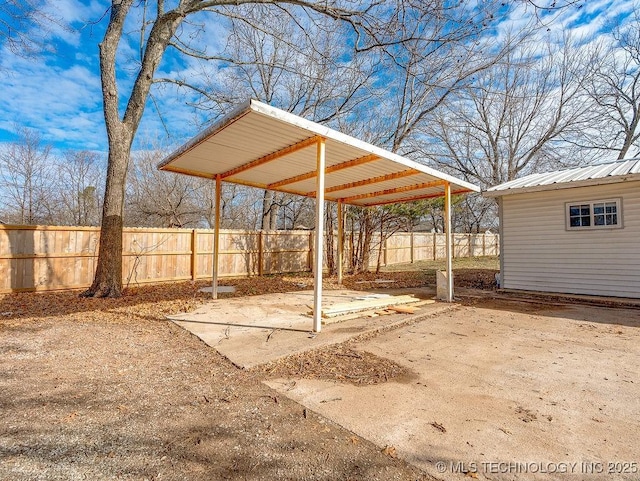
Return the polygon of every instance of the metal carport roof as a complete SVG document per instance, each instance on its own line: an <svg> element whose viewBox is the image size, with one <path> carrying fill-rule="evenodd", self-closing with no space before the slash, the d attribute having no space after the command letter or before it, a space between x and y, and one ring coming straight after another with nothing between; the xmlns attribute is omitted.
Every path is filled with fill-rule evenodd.
<svg viewBox="0 0 640 481"><path fill-rule="evenodd" d="M164 159L158 167L163 170L215 179L218 174L223 181L311 197L316 197L316 143L319 138L324 139L326 147L325 200L340 201L346 204L368 206L411 201L444 195L444 185L449 181L453 195L480 190L477 186L311 121L251 99L221 121L208 128Z"/></svg>
<svg viewBox="0 0 640 481"><path fill-rule="evenodd" d="M450 203L451 195L480 191L479 187L319 124L251 99L223 119L198 135L171 154L158 165L161 170L214 179L216 183L216 204L214 252L213 297L217 297L220 196L222 181L316 198L316 232L324 232L324 200L338 202L338 282L342 277L342 204L370 206L412 201L445 196L445 231L451 233ZM314 256L314 288L313 329L318 333L321 329L323 235L315 235ZM448 280L447 301L453 300L453 283L451 261L451 236L448 234L446 243Z"/></svg>

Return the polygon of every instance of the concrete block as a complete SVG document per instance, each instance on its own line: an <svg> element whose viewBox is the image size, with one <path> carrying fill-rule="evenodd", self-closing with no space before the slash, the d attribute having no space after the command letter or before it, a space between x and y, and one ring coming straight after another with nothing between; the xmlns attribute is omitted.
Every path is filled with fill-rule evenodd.
<svg viewBox="0 0 640 481"><path fill-rule="evenodd" d="M448 280L447 271L436 271L436 296L438 300L447 301L448 284Z"/></svg>

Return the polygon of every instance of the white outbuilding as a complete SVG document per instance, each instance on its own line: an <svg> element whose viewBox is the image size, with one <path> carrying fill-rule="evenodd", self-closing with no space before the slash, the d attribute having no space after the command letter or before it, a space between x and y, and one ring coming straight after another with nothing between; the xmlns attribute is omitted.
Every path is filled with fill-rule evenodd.
<svg viewBox="0 0 640 481"><path fill-rule="evenodd" d="M632 159L548 173L531 175L490 188L483 195L498 199L500 226L500 253L501 287L506 289L631 298L640 298L640 159Z"/></svg>

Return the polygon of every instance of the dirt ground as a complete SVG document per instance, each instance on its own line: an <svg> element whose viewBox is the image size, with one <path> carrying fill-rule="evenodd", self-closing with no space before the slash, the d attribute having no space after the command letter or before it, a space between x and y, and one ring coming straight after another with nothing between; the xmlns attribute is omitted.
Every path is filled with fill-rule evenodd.
<svg viewBox="0 0 640 481"><path fill-rule="evenodd" d="M191 311L209 298L198 290L208 282L184 283L130 287L122 298L97 300L78 297L79 292L21 293L0 296L0 480L125 479L188 479L403 480L432 479L398 458L394 452L382 449L264 386L265 372L240 370L195 337L168 321L165 315ZM236 292L220 297L241 296L302 290L313 284L310 274L247 279L224 280L224 284L236 286ZM383 274L383 278L395 280L394 287L423 286L433 269ZM367 355L366 360L389 367L388 376L396 375L393 363ZM369 278L346 276L346 282L361 288ZM326 288L333 288L333 280L327 279Z"/></svg>
<svg viewBox="0 0 640 481"><path fill-rule="evenodd" d="M0 295L0 479L180 479L413 480L444 476L431 463L490 459L501 445L506 456L564 445L569 456L596 460L630 462L636 445L640 392L638 346L639 311L593 308L588 319L570 309L571 315L545 313L546 306L481 300L461 307L436 326L424 321L371 339L331 347L300 362L296 357L265 370L241 371L195 337L165 319L165 315L192 310L207 299L198 290L204 283L135 287L119 300L80 299L74 292ZM387 417L367 421L371 428L384 428L392 435L383 439L329 411L355 393L351 419L360 422L369 406L375 413L376 403L368 388L410 393L396 405L386 402ZM306 289L311 280L307 276L233 280L239 296ZM418 388L430 423L419 428L430 436L427 444L415 444L403 437L408 425L390 414L403 411L407 418L415 417L409 402ZM288 387L314 388L309 383L328 383L329 388L351 388L339 402L335 397L310 399ZM394 287L423 285L431 270L384 273L379 276L396 280ZM470 286L491 282L492 271L470 269L469 277L459 271L455 279ZM419 330L428 340L439 339L428 352L410 352L411 340ZM497 421L481 420L479 412L496 402ZM285 395L263 384L286 378ZM495 350L486 360L482 342ZM351 278L353 285L363 289L362 278ZM450 408L462 405L473 417Z"/></svg>
<svg viewBox="0 0 640 481"><path fill-rule="evenodd" d="M194 336L165 319L163 315L191 309L205 298L198 293L198 285L185 284L138 288L119 300L79 299L77 293L17 294L0 297L0 480L51 480L98 479L210 480L214 479L253 480L278 479L305 480L411 480L431 478L398 458L281 395L262 384L263 374L239 370ZM258 283L237 281L239 294L252 289L263 291L295 289L295 283L277 278Z"/></svg>

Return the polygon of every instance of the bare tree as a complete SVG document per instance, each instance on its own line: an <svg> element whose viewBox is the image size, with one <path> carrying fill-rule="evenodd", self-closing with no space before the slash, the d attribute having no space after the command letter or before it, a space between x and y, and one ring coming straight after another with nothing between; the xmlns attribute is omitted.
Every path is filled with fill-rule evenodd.
<svg viewBox="0 0 640 481"><path fill-rule="evenodd" d="M472 193L461 197L454 207L452 219L453 225L457 227L459 232L472 233L479 233L488 228L496 227L498 217L497 206L494 200L484 197L479 194Z"/></svg>
<svg viewBox="0 0 640 481"><path fill-rule="evenodd" d="M411 39L398 48L390 47L385 49L388 55L383 58L385 88L376 94L382 98L373 115L361 118L360 126L349 125L342 128L358 129L357 135L373 143L387 147L391 151L410 156L419 157L421 142L425 141L424 130L433 120L433 115L445 106L449 99L467 86L477 74L493 66L513 48L517 41L508 41L501 45L491 45L490 40L482 38L481 33L488 24L485 11L480 10L466 18L465 12L453 7L443 15L430 15L420 24L407 24L406 28L414 28L406 36ZM387 237L401 228L408 229L420 221L419 211L432 212L428 203L420 202L401 207L393 206L363 209L350 208L351 227L357 230L351 234L350 268L355 272L368 271L370 255L377 247L378 253L377 270L379 270L383 242ZM464 25L458 22L464 16L469 22ZM439 38L447 38L444 42L433 41Z"/></svg>
<svg viewBox="0 0 640 481"><path fill-rule="evenodd" d="M135 3L131 0L113 0L110 7L108 23L104 37L100 45L100 63L104 113L109 145L107 175L98 261L94 282L84 295L101 297L122 295L122 238L124 195L131 147L142 117L160 63L169 48L186 55L203 59L211 58L205 51L189 43L189 39L199 36L197 28L189 28L185 21L201 14L208 14L212 17L220 16L224 7L232 7L246 3L259 3L270 4L274 10L289 5L296 5L297 13L313 20L317 13L350 23L356 32L361 32L366 39L368 31L376 31L382 37L389 31L387 25L378 21L376 9L366 8L351 10L332 2L317 2L310 0L271 1L249 0L181 0L172 8L167 8L164 1ZM126 20L135 21L137 12L140 28L139 63L130 66L135 69L133 85L125 96L121 98L122 86L117 81L117 72L119 64L118 48L123 38ZM119 111L124 99L124 112Z"/></svg>
<svg viewBox="0 0 640 481"><path fill-rule="evenodd" d="M208 79L206 90L216 94L207 103L216 105L219 111L227 111L249 96L321 123L330 123L354 113L357 109L371 99L374 67L369 56L362 55L353 57L349 48L343 41L345 36L344 27L327 19L306 25L304 30L300 28L300 21L285 10L270 10L266 5L249 5L228 13L231 19L230 34L224 54L225 72L222 76L222 88L215 89L217 84ZM299 202L291 195L269 191L264 191L262 198L262 215L261 228L267 230L284 226L283 210L287 209L289 216L296 218L301 214L294 209L307 206ZM265 31L261 23L266 16L270 19L269 30Z"/></svg>
<svg viewBox="0 0 640 481"><path fill-rule="evenodd" d="M125 219L128 225L178 228L197 227L203 219L204 208L196 202L194 191L199 188L201 183L196 179L186 176L178 176L159 171L156 167L158 163L163 157L165 153L160 150L140 152L134 156L129 174L128 193L125 211L126 215Z"/></svg>
<svg viewBox="0 0 640 481"><path fill-rule="evenodd" d="M411 46L403 52L405 57L399 65L395 58L386 61L388 71L396 71L392 81L388 83L388 91L386 95L386 114L381 120L385 123L377 129L386 135L377 141L392 151L407 155L415 152L414 138L416 131L430 121L431 113L435 112L462 88L468 85L470 78L493 65L512 47L508 43L502 49L479 44L487 40L477 40L478 45L466 38L471 33L463 32L459 41L442 44L425 41L413 41ZM447 24L438 22L432 27L436 36L441 34L438 30L447 28Z"/></svg>
<svg viewBox="0 0 640 481"><path fill-rule="evenodd" d="M589 129L586 137L577 143L583 148L594 149L603 153L614 152L619 160L629 156L634 157L640 156L640 14L636 5L632 19L623 26L616 26L612 31L610 37L599 41L597 45L589 53L592 59L591 72L585 77L584 86L587 93L595 104L593 128Z"/></svg>
<svg viewBox="0 0 640 481"><path fill-rule="evenodd" d="M283 229L308 229L314 225L314 216L315 218L314 204L313 200L307 197L291 196L291 202L282 207L281 218L282 223L279 227Z"/></svg>
<svg viewBox="0 0 640 481"><path fill-rule="evenodd" d="M452 102L435 114L431 123L422 131L425 141L421 148L424 155L441 167L483 186L488 186L514 179L524 174L579 162L580 158L563 155L564 139L581 131L587 123L589 106L582 98L577 67L581 62L569 42L559 47L550 42L542 52L535 43L529 43L506 55L500 63L477 75L477 80L469 86Z"/></svg>
<svg viewBox="0 0 640 481"><path fill-rule="evenodd" d="M262 198L263 190L234 184L223 184L221 195L221 227L231 229L243 229L252 230L259 229L261 224L262 204ZM214 228L215 218L215 196L214 183L208 180L196 179L195 201L203 210L203 223L210 228Z"/></svg>
<svg viewBox="0 0 640 481"><path fill-rule="evenodd" d="M215 185L211 180L179 175L160 171L156 167L158 163L167 153L161 148L133 153L128 178L125 211L125 225L137 226L193 228L213 227L215 207ZM222 228L245 229L254 229L259 228L261 190L232 184L224 184L221 197L221 224Z"/></svg>
<svg viewBox="0 0 640 481"><path fill-rule="evenodd" d="M4 152L0 153L0 194L2 194L5 213L5 222L12 222L18 224L33 224L50 222L51 216L51 200L47 184L50 180L51 163L50 158L50 146L42 143L40 136L34 131L22 128L18 132L19 139L7 146Z"/></svg>
<svg viewBox="0 0 640 481"><path fill-rule="evenodd" d="M263 208L264 190L235 184L223 184L221 195L221 215L220 222L222 228L253 230L262 228L264 220ZM215 190L213 182L203 179L195 179L194 197L196 204L202 208L203 224L212 229L215 223ZM273 229L277 228L274 223Z"/></svg>
<svg viewBox="0 0 640 481"><path fill-rule="evenodd" d="M58 223L81 226L90 225L99 225L100 218L99 211L101 202L100 187L104 181L99 164L99 158L96 153L85 151L70 151L66 153L65 158L57 162L58 175L58 181L53 183L57 190L56 196L58 201L55 216Z"/></svg>
<svg viewBox="0 0 640 481"><path fill-rule="evenodd" d="M13 54L21 56L32 56L44 50L52 50L52 43L46 41L47 36L53 27L67 28L58 16L51 13L47 3L40 0L1 0L0 5L0 43L4 43ZM53 8L55 0L51 0Z"/></svg>

